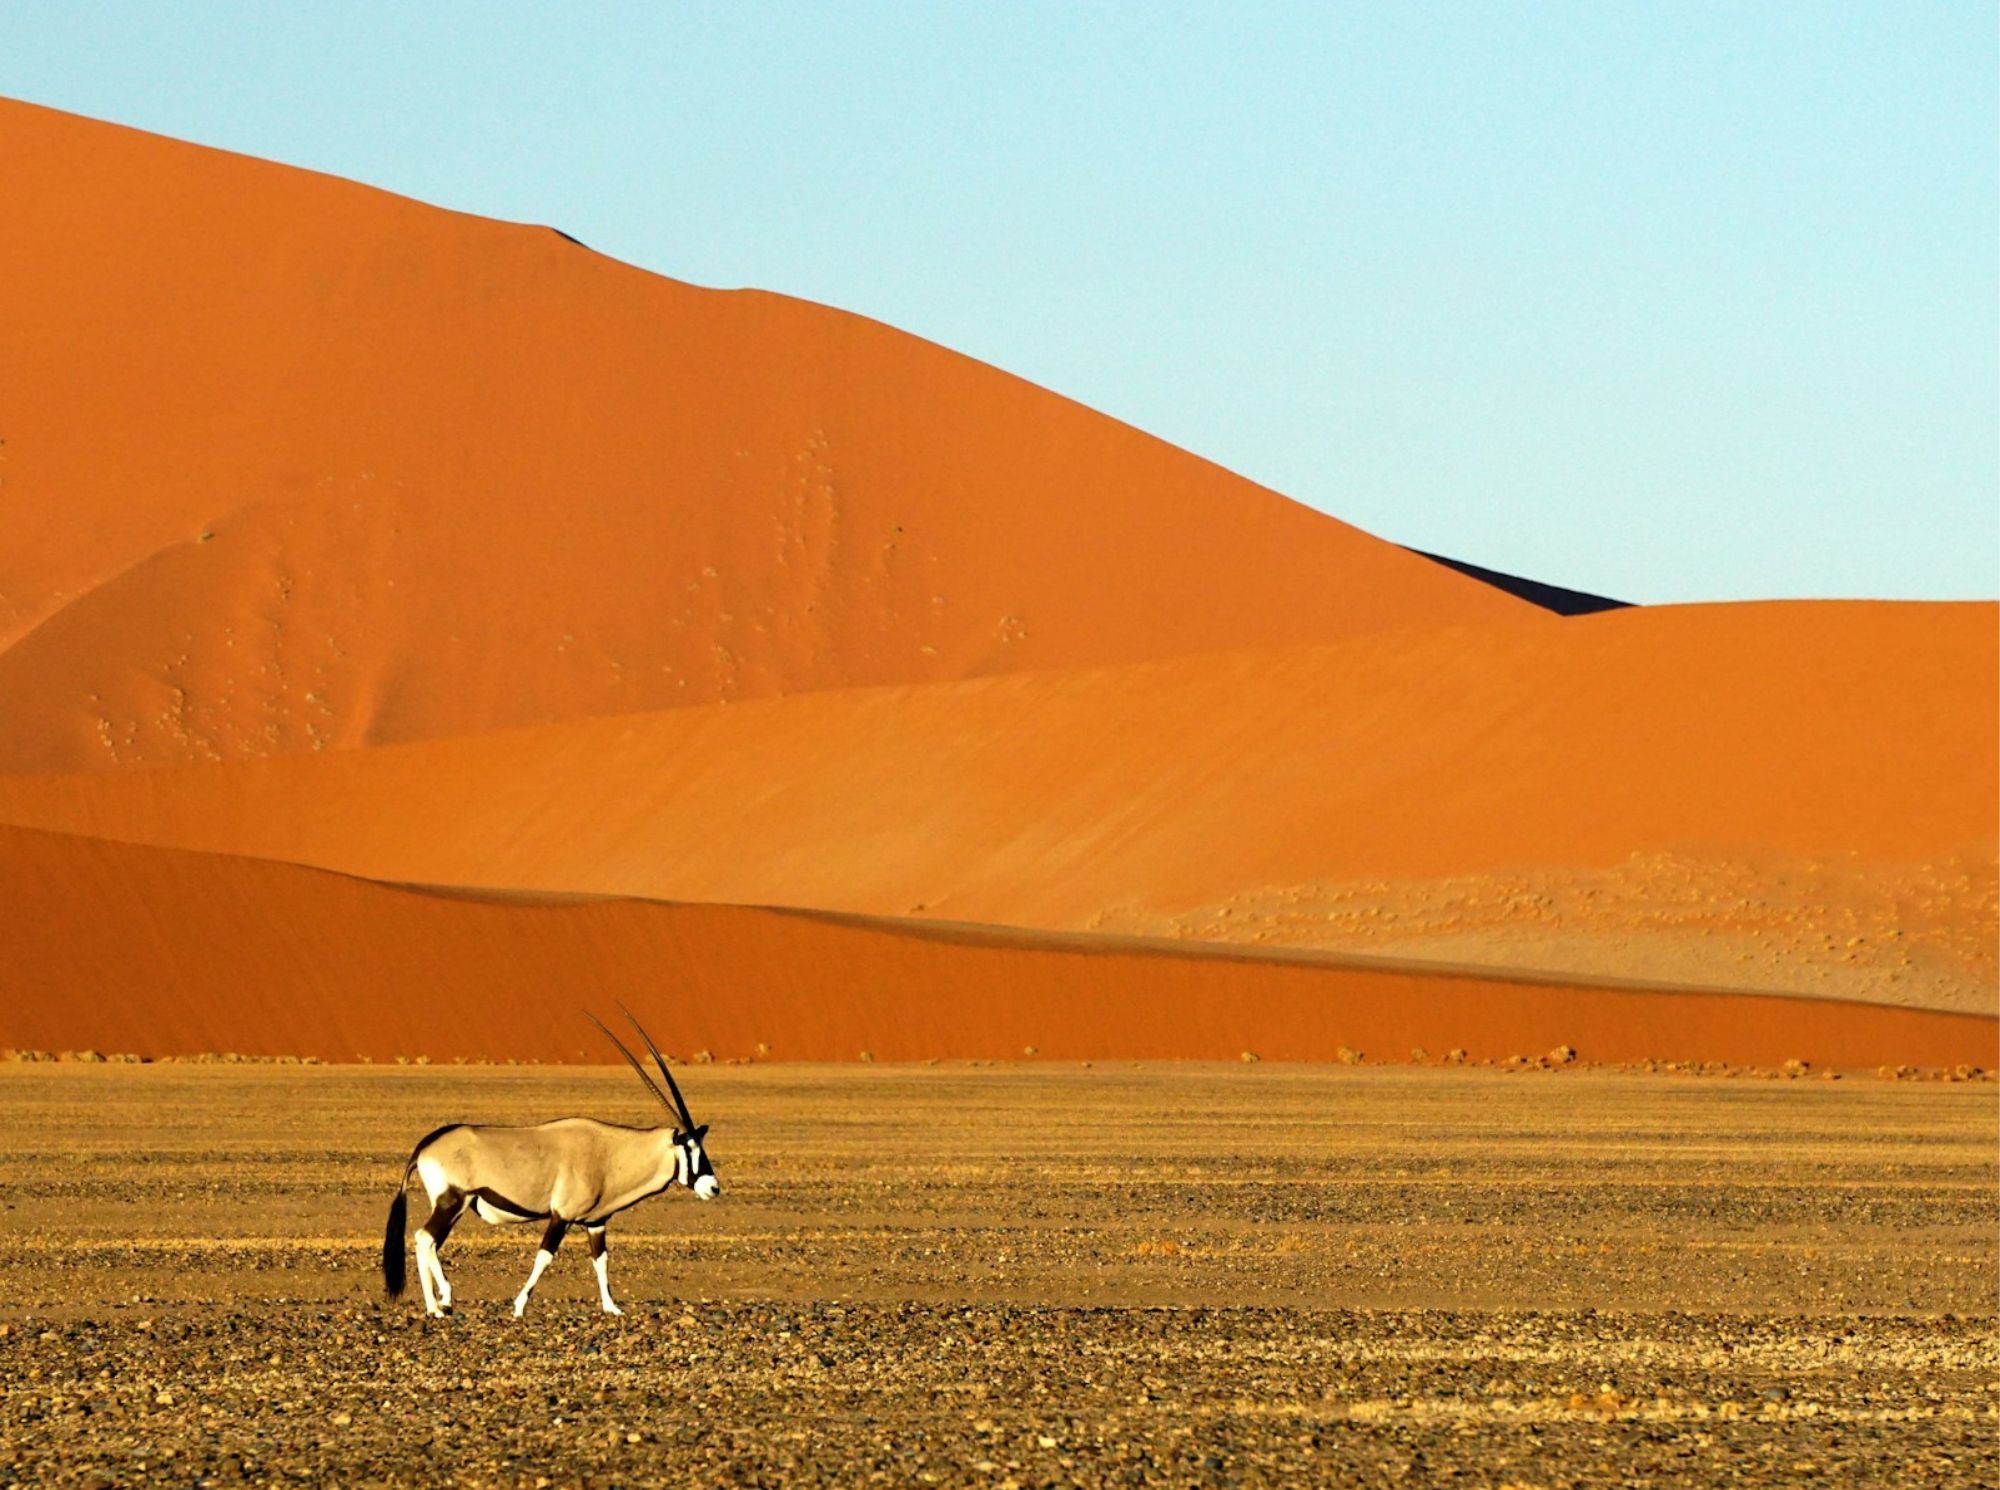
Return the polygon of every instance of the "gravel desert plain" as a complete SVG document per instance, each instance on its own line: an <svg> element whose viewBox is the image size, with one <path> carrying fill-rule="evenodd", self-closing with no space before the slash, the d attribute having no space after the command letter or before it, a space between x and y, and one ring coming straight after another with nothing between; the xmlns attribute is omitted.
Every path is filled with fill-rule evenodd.
<svg viewBox="0 0 2000 1490"><path fill-rule="evenodd" d="M7 1387L0 1414L0 1484L926 1484L1991 1485L2000 1378L1994 1331L1996 1111L1989 1085L1255 1065L703 1067L683 1081L711 1139L725 1194L706 1207L676 1193L612 1223L610 1275L625 1317L600 1315L581 1246L564 1250L522 1320L508 1308L534 1246L522 1228L460 1229L447 1253L460 1297L450 1319L380 1300L377 1236L402 1151L442 1115L516 1122L574 1110L642 1118L645 1095L620 1071L154 1066L0 1068Z"/></svg>
<svg viewBox="0 0 2000 1490"><path fill-rule="evenodd" d="M766 292L701 289L615 262L552 228L482 220L313 173L0 100L0 1134L0 1485L1985 1484L2000 1484L2000 1114L2000 606L1849 599L1634 606L1403 549L1002 371L860 316ZM516 1320L534 1230L461 1224L443 1253L460 1293L449 1318L382 1295L383 1221L413 1143L442 1124L659 1115L585 1018L624 1003L658 1036L708 1138L723 1194L701 1205L675 1187L611 1222L608 1278L626 1313L602 1315L580 1237Z"/></svg>

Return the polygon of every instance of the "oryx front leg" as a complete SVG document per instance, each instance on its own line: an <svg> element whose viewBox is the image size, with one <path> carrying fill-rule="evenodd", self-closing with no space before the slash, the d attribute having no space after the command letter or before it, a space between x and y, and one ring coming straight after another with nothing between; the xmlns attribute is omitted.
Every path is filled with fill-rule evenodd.
<svg viewBox="0 0 2000 1490"><path fill-rule="evenodd" d="M622 1315L623 1311L614 1301L608 1286L608 1249L605 1226L586 1227L593 1265L600 1293L602 1312L613 1315Z"/></svg>
<svg viewBox="0 0 2000 1490"><path fill-rule="evenodd" d="M549 1222L538 1250L528 1279L514 1301L513 1310L517 1318L522 1316L534 1288L553 1258L570 1223L553 1217Z"/></svg>

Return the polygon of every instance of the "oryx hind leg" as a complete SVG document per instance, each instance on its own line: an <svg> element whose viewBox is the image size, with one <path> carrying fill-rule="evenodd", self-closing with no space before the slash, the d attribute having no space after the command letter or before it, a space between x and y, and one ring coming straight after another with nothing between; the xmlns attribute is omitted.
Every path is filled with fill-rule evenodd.
<svg viewBox="0 0 2000 1490"><path fill-rule="evenodd" d="M569 1223L557 1218L551 1218L546 1227L540 1247L536 1254L529 1277L514 1301L513 1311L517 1318L522 1316L533 1290L551 1261L560 1245Z"/></svg>
<svg viewBox="0 0 2000 1490"><path fill-rule="evenodd" d="M443 1311L439 1303L432 1265L433 1240L428 1231L420 1226L413 1240L416 1268L421 1289L426 1316L439 1316Z"/></svg>
<svg viewBox="0 0 2000 1490"><path fill-rule="evenodd" d="M440 1251L464 1208L465 1198L462 1192L448 1188L433 1198L433 1208L429 1217L419 1230L416 1242L416 1255L424 1290L427 1312L436 1315L449 1314L452 1308L452 1291L441 1262Z"/></svg>
<svg viewBox="0 0 2000 1490"><path fill-rule="evenodd" d="M622 1315L623 1311L614 1301L608 1286L608 1248L605 1225L598 1225L585 1227L600 1294L601 1307L606 1314Z"/></svg>

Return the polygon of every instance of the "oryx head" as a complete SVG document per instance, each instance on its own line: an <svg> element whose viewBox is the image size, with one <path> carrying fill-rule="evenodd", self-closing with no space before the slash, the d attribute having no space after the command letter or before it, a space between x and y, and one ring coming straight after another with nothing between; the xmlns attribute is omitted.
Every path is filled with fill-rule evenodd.
<svg viewBox="0 0 2000 1490"><path fill-rule="evenodd" d="M634 1054L593 1015L588 1015L627 1060L641 1080L666 1111L674 1126L673 1139L678 1184L690 1189L699 1200L711 1200L719 1193L719 1183L704 1147L708 1125L695 1123L663 1056L631 1012L621 1002L619 1006L648 1049L672 1097L671 1103Z"/></svg>

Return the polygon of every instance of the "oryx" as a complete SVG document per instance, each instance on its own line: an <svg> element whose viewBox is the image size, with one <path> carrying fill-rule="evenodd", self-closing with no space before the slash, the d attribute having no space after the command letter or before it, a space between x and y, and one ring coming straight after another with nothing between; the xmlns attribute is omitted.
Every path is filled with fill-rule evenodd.
<svg viewBox="0 0 2000 1490"><path fill-rule="evenodd" d="M414 1242L427 1315L450 1314L452 1293L438 1254L466 1205L487 1224L546 1222L529 1277L512 1304L518 1318L570 1225L582 1225L589 1240L603 1311L620 1314L608 1288L605 1228L612 1215L678 1182L704 1201L716 1197L720 1188L704 1147L707 1125L696 1125L664 1058L628 1009L624 1011L651 1054L673 1099L671 1105L639 1061L595 1016L591 1016L670 1116L669 1127L626 1127L581 1117L562 1118L534 1126L446 1125L423 1138L411 1153L387 1218L382 1263L386 1293L393 1299L403 1294L407 1187L412 1173L421 1180L432 1207Z"/></svg>

